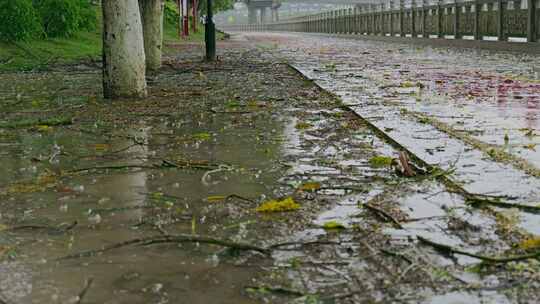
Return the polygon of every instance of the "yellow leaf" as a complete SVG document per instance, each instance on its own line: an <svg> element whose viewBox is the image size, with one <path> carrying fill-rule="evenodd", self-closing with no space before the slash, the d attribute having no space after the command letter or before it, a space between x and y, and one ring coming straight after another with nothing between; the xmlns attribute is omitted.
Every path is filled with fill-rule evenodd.
<svg viewBox="0 0 540 304"><path fill-rule="evenodd" d="M98 151L104 151L108 150L110 146L107 144L95 144L94 147L95 150Z"/></svg>
<svg viewBox="0 0 540 304"><path fill-rule="evenodd" d="M36 128L37 131L42 132L49 132L53 130L53 127L46 125L38 125Z"/></svg>
<svg viewBox="0 0 540 304"><path fill-rule="evenodd" d="M38 176L37 183L40 185L46 186L47 185L56 184L57 180L57 179L56 175L50 173L46 173Z"/></svg>
<svg viewBox="0 0 540 304"><path fill-rule="evenodd" d="M201 141L209 140L212 136L210 133L197 133L199 134L194 134L193 137L195 139Z"/></svg>
<svg viewBox="0 0 540 304"><path fill-rule="evenodd" d="M295 127L299 130L303 130L308 129L313 127L313 125L309 123L304 122L301 122L297 123Z"/></svg>
<svg viewBox="0 0 540 304"><path fill-rule="evenodd" d="M328 230L345 229L346 227L342 224L338 222L334 221L328 221L330 222L326 222L323 226L324 229Z"/></svg>
<svg viewBox="0 0 540 304"><path fill-rule="evenodd" d="M302 191L315 191L320 189L321 187L320 183L314 182L309 182L301 185L298 189Z"/></svg>
<svg viewBox="0 0 540 304"><path fill-rule="evenodd" d="M0 225L0 232L5 230L9 227L8 226L1 224Z"/></svg>
<svg viewBox="0 0 540 304"><path fill-rule="evenodd" d="M528 149L534 151L536 151L536 144L526 144L528 145L524 145L523 148Z"/></svg>
<svg viewBox="0 0 540 304"><path fill-rule="evenodd" d="M399 85L403 88L410 88L415 87L415 84L411 82L407 81L404 82L400 84L402 85Z"/></svg>
<svg viewBox="0 0 540 304"><path fill-rule="evenodd" d="M218 196L210 196L206 198L206 201L209 202L219 202L224 200L228 197L224 196L216 195Z"/></svg>
<svg viewBox="0 0 540 304"><path fill-rule="evenodd" d="M15 184L10 186L7 190L8 194L25 193L29 193L42 191L45 189L42 186L33 184Z"/></svg>
<svg viewBox="0 0 540 304"><path fill-rule="evenodd" d="M152 198L155 199L160 199L162 198L164 194L160 192L155 192L151 194Z"/></svg>
<svg viewBox="0 0 540 304"><path fill-rule="evenodd" d="M390 167L392 165L393 159L393 158L385 156L374 156L376 157L372 157L369 161L369 165L370 163L371 167L376 168Z"/></svg>
<svg viewBox="0 0 540 304"><path fill-rule="evenodd" d="M256 208L256 211L261 212L281 212L294 211L300 208L301 206L292 199L294 198L289 197L285 199L280 201L276 200L271 200L264 203L260 206Z"/></svg>
<svg viewBox="0 0 540 304"><path fill-rule="evenodd" d="M540 247L540 237L536 237L528 239L527 239L519 243L518 247L521 249L527 250L528 249L532 249Z"/></svg>

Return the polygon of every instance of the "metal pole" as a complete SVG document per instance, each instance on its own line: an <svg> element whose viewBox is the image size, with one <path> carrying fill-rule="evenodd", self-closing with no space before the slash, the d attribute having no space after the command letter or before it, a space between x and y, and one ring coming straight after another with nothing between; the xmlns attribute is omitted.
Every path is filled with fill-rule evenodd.
<svg viewBox="0 0 540 304"><path fill-rule="evenodd" d="M205 34L206 56L206 61L214 61L216 56L216 40L215 25L213 19L212 0L207 0L207 18L205 26Z"/></svg>
<svg viewBox="0 0 540 304"><path fill-rule="evenodd" d="M535 42L538 40L537 37L538 34L536 30L536 21L540 16L536 16L536 1L534 0L528 0L527 4L528 9L527 30L527 41L530 42Z"/></svg>

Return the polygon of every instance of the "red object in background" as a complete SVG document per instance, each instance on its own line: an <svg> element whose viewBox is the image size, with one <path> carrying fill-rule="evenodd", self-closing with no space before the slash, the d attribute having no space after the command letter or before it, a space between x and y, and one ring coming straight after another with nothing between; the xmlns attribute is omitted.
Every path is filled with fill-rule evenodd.
<svg viewBox="0 0 540 304"><path fill-rule="evenodd" d="M189 36L189 21L188 17L189 13L188 8L188 0L177 0L177 3L179 11L180 18L179 19L179 34L181 38L185 38L185 37Z"/></svg>
<svg viewBox="0 0 540 304"><path fill-rule="evenodd" d="M192 27L194 32L197 32L198 14L198 5L197 0L192 0Z"/></svg>

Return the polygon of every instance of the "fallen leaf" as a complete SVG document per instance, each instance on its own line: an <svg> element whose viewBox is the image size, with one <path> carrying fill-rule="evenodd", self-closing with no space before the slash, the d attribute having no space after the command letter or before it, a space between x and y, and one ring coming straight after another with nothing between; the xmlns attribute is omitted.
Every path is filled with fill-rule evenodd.
<svg viewBox="0 0 540 304"><path fill-rule="evenodd" d="M303 130L308 129L313 127L313 125L309 123L304 122L300 122L296 124L295 128L299 130Z"/></svg>
<svg viewBox="0 0 540 304"><path fill-rule="evenodd" d="M527 250L528 249L532 249L540 247L540 237L536 237L532 238L526 239L519 243L518 246L521 249Z"/></svg>
<svg viewBox="0 0 540 304"><path fill-rule="evenodd" d="M342 224L338 222L334 221L331 221L324 223L323 228L327 230L337 230L346 229L346 227Z"/></svg>
<svg viewBox="0 0 540 304"><path fill-rule="evenodd" d="M374 156L376 157L372 157L369 161L370 166L374 168L378 168L389 167L392 165L393 159L393 158L385 156Z"/></svg>
<svg viewBox="0 0 540 304"><path fill-rule="evenodd" d="M205 199L208 202L219 202L224 200L228 197L224 196L221 196L219 195L217 196L210 196Z"/></svg>
<svg viewBox="0 0 540 304"><path fill-rule="evenodd" d="M309 182L301 185L298 189L298 190L303 191L312 191L312 192L320 189L321 188L321 184L317 182Z"/></svg>
<svg viewBox="0 0 540 304"><path fill-rule="evenodd" d="M264 203L260 206L256 208L257 213L258 212L281 212L294 211L300 208L301 206L292 199L294 198L289 197L285 199L280 201L276 200L271 200Z"/></svg>

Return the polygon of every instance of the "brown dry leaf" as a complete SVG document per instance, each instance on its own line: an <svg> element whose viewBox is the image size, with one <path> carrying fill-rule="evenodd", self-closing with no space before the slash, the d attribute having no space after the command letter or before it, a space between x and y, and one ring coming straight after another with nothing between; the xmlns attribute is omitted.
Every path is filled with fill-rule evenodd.
<svg viewBox="0 0 540 304"><path fill-rule="evenodd" d="M309 183L305 183L300 186L299 186L298 190L303 191L310 191L312 192L320 189L321 188L321 184L317 182L307 182Z"/></svg>
<svg viewBox="0 0 540 304"><path fill-rule="evenodd" d="M401 165L403 170L403 174L408 177L412 177L416 175L416 174L409 164L409 159L406 153L402 151L399 154L399 161Z"/></svg>

